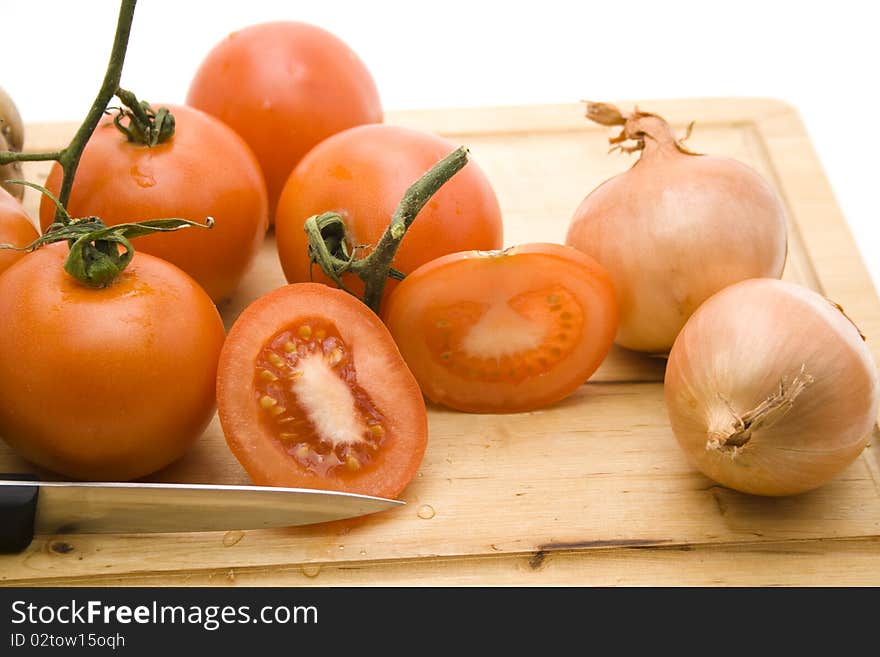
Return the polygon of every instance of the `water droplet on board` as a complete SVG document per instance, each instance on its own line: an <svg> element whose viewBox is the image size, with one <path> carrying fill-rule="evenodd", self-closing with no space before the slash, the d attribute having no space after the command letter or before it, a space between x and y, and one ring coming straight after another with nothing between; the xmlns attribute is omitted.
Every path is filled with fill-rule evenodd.
<svg viewBox="0 0 880 657"><path fill-rule="evenodd" d="M321 570L321 566L317 564L306 564L301 567L302 572L306 577L313 578L318 576Z"/></svg>
<svg viewBox="0 0 880 657"><path fill-rule="evenodd" d="M361 549L359 553L362 556L367 554L367 551L365 549Z"/></svg>
<svg viewBox="0 0 880 657"><path fill-rule="evenodd" d="M417 513L418 517L422 519L432 519L435 515L435 510L432 506L428 505L423 505L419 507Z"/></svg>
<svg viewBox="0 0 880 657"><path fill-rule="evenodd" d="M235 530L233 531L229 531L225 533L222 540L222 544L226 547L231 547L237 544L244 536L244 532L239 530Z"/></svg>

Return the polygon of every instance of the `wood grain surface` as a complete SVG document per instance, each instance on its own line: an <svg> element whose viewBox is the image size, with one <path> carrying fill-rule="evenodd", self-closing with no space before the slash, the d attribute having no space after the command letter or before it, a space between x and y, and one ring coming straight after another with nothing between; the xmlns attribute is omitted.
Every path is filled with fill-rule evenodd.
<svg viewBox="0 0 880 657"><path fill-rule="evenodd" d="M381 515L299 529L171 535L103 536L40 536L23 555L0 557L0 582L8 584L481 585L705 585L880 584L880 429L860 458L832 483L812 493L785 499L765 499L739 494L714 484L689 466L670 432L661 395L664 360L615 349L594 377L571 398L543 411L511 415L466 415L431 407L429 448L417 477L402 495L408 506ZM642 101L640 108L665 115L681 132L692 119L697 123L688 145L695 150L730 155L753 166L770 180L783 197L790 221L790 249L784 277L819 290L842 305L867 336L876 360L880 358L880 303L795 110L779 102L756 99ZM504 211L506 244L562 240L571 214L584 195L605 179L631 166L632 157L607 154L607 130L586 122L581 105L563 105L390 113L389 122L434 131L468 146L493 183ZM176 482L247 483L247 476L229 453L216 419L188 456L150 479ZM221 310L229 326L249 302L284 282L271 236L237 296ZM73 125L28 126L28 149L39 150L65 143ZM0 471L29 468L0 442ZM46 164L33 164L25 172L38 182L46 176ZM35 216L36 194L28 189L27 206Z"/></svg>

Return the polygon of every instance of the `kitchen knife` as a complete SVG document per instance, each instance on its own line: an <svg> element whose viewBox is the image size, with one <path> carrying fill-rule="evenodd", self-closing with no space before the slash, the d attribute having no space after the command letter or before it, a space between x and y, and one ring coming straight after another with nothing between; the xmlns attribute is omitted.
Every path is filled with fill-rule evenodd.
<svg viewBox="0 0 880 657"><path fill-rule="evenodd" d="M362 495L323 490L253 486L145 483L42 482L30 475L0 475L0 552L20 552L29 545L35 534L94 533L146 533L238 530L296 526L349 518L390 509L405 504L400 501Z"/></svg>

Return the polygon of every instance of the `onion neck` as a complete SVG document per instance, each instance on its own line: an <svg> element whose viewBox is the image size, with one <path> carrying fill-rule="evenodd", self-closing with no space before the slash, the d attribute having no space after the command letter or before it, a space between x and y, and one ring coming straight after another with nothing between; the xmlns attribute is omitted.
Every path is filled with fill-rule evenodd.
<svg viewBox="0 0 880 657"><path fill-rule="evenodd" d="M645 155L662 152L694 156L701 155L688 149L683 143L691 134L693 123L689 124L685 136L680 139L676 138L669 123L658 115L640 111L637 107L630 113L621 112L616 106L604 103L587 102L586 117L595 122L607 126L621 126L621 130L617 135L609 138L612 149L627 153L641 152Z"/></svg>
<svg viewBox="0 0 880 657"><path fill-rule="evenodd" d="M786 415L802 392L814 382L814 378L805 372L803 365L798 373L789 381L783 376L777 390L752 409L741 415L736 412L728 400L722 397L733 417L732 425L720 431L709 431L707 449L736 451L749 443L755 431L763 427L770 427Z"/></svg>

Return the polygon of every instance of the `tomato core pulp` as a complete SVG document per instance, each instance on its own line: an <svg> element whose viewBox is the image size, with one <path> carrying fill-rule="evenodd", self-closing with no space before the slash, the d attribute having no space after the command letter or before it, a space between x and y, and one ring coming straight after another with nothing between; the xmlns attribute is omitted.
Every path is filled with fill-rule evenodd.
<svg viewBox="0 0 880 657"><path fill-rule="evenodd" d="M331 473L344 478L346 472L353 473L372 466L375 454L382 448L385 432L384 419L365 390L359 385L351 350L333 323L317 317L303 319L274 335L264 346L255 362L254 385L254 403L258 405L264 422L289 456L306 469L321 476Z"/></svg>

